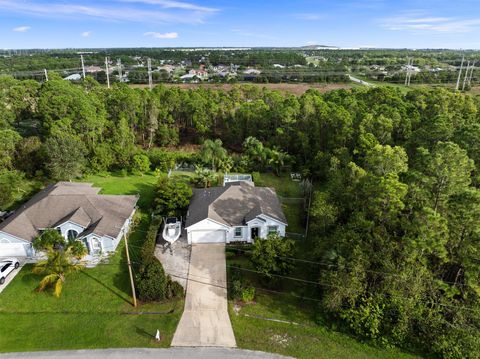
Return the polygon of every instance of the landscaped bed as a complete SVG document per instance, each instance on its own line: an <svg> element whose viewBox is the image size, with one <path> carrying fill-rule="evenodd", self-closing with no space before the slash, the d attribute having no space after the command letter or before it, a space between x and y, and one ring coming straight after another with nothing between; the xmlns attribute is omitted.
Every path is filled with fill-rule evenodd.
<svg viewBox="0 0 480 359"><path fill-rule="evenodd" d="M67 277L61 297L57 299L50 292L39 293L34 290L38 284L41 277L31 274L32 265L25 266L0 296L0 352L16 351L121 347L168 347L183 310L183 300L173 300L162 303L141 304L135 309L131 304L131 290L126 263L124 241L118 247L115 255L109 258L108 262L91 269L84 269ZM92 176L84 179L103 189L102 194L140 194L138 217L139 222L129 237L131 259L135 266L139 258L138 250L143 240L150 218L149 211L153 197L153 185L158 180L154 175L134 176L124 176L113 175L104 177ZM162 339L157 343L153 337L159 328Z"/></svg>

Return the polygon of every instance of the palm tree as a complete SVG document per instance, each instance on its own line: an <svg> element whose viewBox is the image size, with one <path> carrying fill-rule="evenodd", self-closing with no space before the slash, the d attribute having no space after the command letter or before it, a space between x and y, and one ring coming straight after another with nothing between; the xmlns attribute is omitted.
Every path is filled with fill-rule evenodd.
<svg viewBox="0 0 480 359"><path fill-rule="evenodd" d="M269 161L268 159L269 164L273 166L275 170L276 175L278 176L280 172L280 170L284 165L285 163L289 158L288 154L280 150L275 149L271 149L269 155Z"/></svg>
<svg viewBox="0 0 480 359"><path fill-rule="evenodd" d="M200 153L201 158L205 162L211 162L213 171L216 172L216 166L223 158L227 157L227 153L226 149L222 147L222 142L219 138L213 141L211 140L205 140L201 148Z"/></svg>
<svg viewBox="0 0 480 359"><path fill-rule="evenodd" d="M211 183L217 179L215 173L212 171L208 169L203 169L199 167L195 170L195 182L200 183L204 186L204 188L210 187Z"/></svg>
<svg viewBox="0 0 480 359"><path fill-rule="evenodd" d="M40 292L49 287L53 287L54 291L54 295L58 298L62 291L63 285L65 282L66 276L82 268L84 266L78 263L74 264L72 261L73 256L70 248L65 251L61 250L60 251L49 248L47 252L47 259L38 262L35 266L32 271L35 274L40 274L45 275L37 287L36 290Z"/></svg>
<svg viewBox="0 0 480 359"><path fill-rule="evenodd" d="M220 160L218 164L218 169L223 172L226 173L227 173L233 168L234 164L233 158L229 156L228 156L223 159Z"/></svg>

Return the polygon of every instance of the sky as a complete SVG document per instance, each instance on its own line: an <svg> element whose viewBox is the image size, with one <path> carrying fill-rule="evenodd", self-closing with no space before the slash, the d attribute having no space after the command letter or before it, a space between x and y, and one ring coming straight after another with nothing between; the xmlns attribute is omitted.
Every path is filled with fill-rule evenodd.
<svg viewBox="0 0 480 359"><path fill-rule="evenodd" d="M316 44L346 47L420 48L480 49L480 0L329 0L117 0L0 0L0 48L11 49L34 48L80 48L133 47L292 47Z"/></svg>

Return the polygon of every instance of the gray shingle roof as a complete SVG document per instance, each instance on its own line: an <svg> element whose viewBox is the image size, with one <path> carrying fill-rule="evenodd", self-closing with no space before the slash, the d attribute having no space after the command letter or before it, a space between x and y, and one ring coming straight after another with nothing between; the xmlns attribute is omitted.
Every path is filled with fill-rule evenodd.
<svg viewBox="0 0 480 359"><path fill-rule="evenodd" d="M228 226L240 226L262 214L270 217L286 224L287 222L279 200L274 189L266 187L256 187L246 182L232 182L223 187L216 187L205 189L200 189L194 190L186 222L186 228L204 219L208 218Z"/></svg>
<svg viewBox="0 0 480 359"><path fill-rule="evenodd" d="M92 183L80 183L60 182L46 188L35 195L12 215L0 224L1 231L31 242L39 233L39 229L53 228L67 221L71 221L87 228L81 235L85 233L94 233L101 236L105 235L116 238L120 232L121 227L134 210L138 197L126 195L99 195L100 188L92 187Z"/></svg>

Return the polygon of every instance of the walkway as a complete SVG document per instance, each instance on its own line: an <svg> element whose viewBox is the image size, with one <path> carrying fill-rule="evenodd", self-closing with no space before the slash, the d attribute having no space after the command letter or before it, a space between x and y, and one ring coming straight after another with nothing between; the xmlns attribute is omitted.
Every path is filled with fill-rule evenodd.
<svg viewBox="0 0 480 359"><path fill-rule="evenodd" d="M178 325L171 346L206 347L236 347L236 342L228 313L225 250L225 244L200 244L192 246L184 312Z"/></svg>

